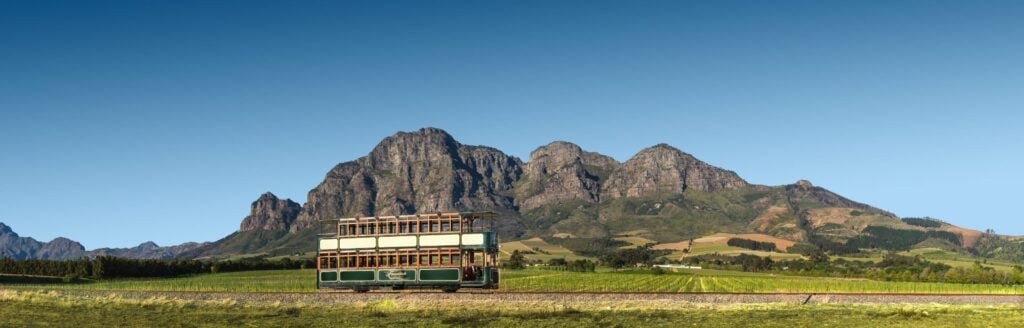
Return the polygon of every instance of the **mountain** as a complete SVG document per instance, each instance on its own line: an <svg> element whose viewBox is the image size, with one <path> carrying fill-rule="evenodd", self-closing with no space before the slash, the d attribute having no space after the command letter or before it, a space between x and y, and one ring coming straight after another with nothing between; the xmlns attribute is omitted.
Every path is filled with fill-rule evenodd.
<svg viewBox="0 0 1024 328"><path fill-rule="evenodd" d="M747 182L742 179L734 172L718 168L701 161L692 156L666 144L660 144L641 151L627 161L609 177L607 188L601 193L604 197L610 199L624 197L638 197L666 192L673 193L681 193L687 190L710 192L728 189L737 189L749 186Z"/></svg>
<svg viewBox="0 0 1024 328"><path fill-rule="evenodd" d="M147 241L137 246L130 248L101 248L86 252L86 256L90 257L101 256L113 256L129 258L146 259L173 259L178 257L182 254L207 245L210 243L204 243L188 242L177 245L162 247L151 241Z"/></svg>
<svg viewBox="0 0 1024 328"><path fill-rule="evenodd" d="M150 259L170 259L178 257L182 253L204 246L209 243L186 243L179 245L167 247L161 247L152 242L147 242L132 248L104 248L88 251L78 242L60 236L49 242L43 243L29 237L21 237L5 224L0 223L0 257L9 257L15 259L72 259L84 257L92 257L105 255L131 258Z"/></svg>
<svg viewBox="0 0 1024 328"><path fill-rule="evenodd" d="M302 209L301 205L289 199L282 200L272 193L266 192L251 204L250 215L244 218L239 229L243 232L255 230L280 231L288 231L297 218Z"/></svg>
<svg viewBox="0 0 1024 328"><path fill-rule="evenodd" d="M609 174L622 165L610 157L596 153L583 151L578 145L562 141L557 141L541 147L531 152L529 162L523 165L523 174L514 189L515 204L522 209L529 209L559 201L578 200L590 203L600 202L601 186Z"/></svg>
<svg viewBox="0 0 1024 328"><path fill-rule="evenodd" d="M84 255L85 251L84 247L78 243L62 237L56 238L50 242L44 243L29 237L22 237L13 231L12 228L0 222L0 257L10 257L16 259L38 258L51 259L59 259L74 258Z"/></svg>
<svg viewBox="0 0 1024 328"><path fill-rule="evenodd" d="M960 235L966 248L981 233L948 225L938 228L924 228L905 223L892 213L854 201L803 180L782 187L751 184L732 171L716 167L665 143L645 148L623 163L564 141L556 141L535 149L525 163L492 147L463 145L442 129L426 128L411 132L399 132L381 141L364 157L338 164L326 173L324 180L311 190L302 206L266 193L254 202L239 231L218 241L186 253L182 257L222 257L240 254L293 254L311 251L319 220L364 215L384 215L463 210L493 210L502 214L493 226L502 239L557 236L584 238L599 238L628 235L665 243L675 242L719 232L764 234L800 242L825 239L838 243L869 234L867 227L876 226L907 230L944 230Z"/></svg>
<svg viewBox="0 0 1024 328"><path fill-rule="evenodd" d="M556 141L533 150L527 163L491 147L462 144L442 129L424 128L417 131L397 133L382 140L366 156L338 164L327 172L322 182L309 191L304 205L266 192L250 204L250 214L242 218L239 230L215 242L162 247L148 242L133 248L84 251L80 244L61 238L45 243L18 236L0 224L0 254L21 258L31 257L64 258L82 256L111 255L147 258L222 258L226 257L292 255L313 251L320 220L343 217L471 210L492 210L501 214L490 226L505 240L536 237L603 238L637 237L658 243L672 243L717 233L752 233L799 242L829 245L877 243L882 236L906 234L921 245L938 246L1008 258L1024 253L1024 245L1006 244L991 235L946 224L922 226L903 221L894 214L842 196L804 180L779 187L751 184L734 172L707 163L668 144L659 144L643 149L623 163L564 141Z"/></svg>
<svg viewBox="0 0 1024 328"><path fill-rule="evenodd" d="M341 163L328 172L324 180L309 193L307 201L292 232L314 226L318 220L357 215L388 215L421 212L434 212L458 209L492 209L514 211L514 204L511 192L522 171L522 161L491 147L462 145L445 131L433 128L425 128L415 132L400 132L383 140L366 156L353 161Z"/></svg>

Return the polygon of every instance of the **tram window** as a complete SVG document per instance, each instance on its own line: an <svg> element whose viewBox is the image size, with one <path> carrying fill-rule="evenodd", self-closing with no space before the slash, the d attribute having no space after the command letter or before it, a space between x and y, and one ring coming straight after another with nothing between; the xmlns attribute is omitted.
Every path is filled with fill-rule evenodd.
<svg viewBox="0 0 1024 328"><path fill-rule="evenodd" d="M443 222L441 225L441 231L452 231L450 223L446 222Z"/></svg>
<svg viewBox="0 0 1024 328"><path fill-rule="evenodd" d="M432 222L430 225L430 232L438 232L439 230L439 224L435 222Z"/></svg>
<svg viewBox="0 0 1024 328"><path fill-rule="evenodd" d="M458 222L453 222L451 226L451 231L460 231L461 227L461 224Z"/></svg>
<svg viewBox="0 0 1024 328"><path fill-rule="evenodd" d="M420 255L419 258L418 264L421 265L428 265L429 263L428 259L429 259L427 255Z"/></svg>
<svg viewBox="0 0 1024 328"><path fill-rule="evenodd" d="M452 263L455 264L461 264L461 255L459 254L453 254L451 258Z"/></svg>

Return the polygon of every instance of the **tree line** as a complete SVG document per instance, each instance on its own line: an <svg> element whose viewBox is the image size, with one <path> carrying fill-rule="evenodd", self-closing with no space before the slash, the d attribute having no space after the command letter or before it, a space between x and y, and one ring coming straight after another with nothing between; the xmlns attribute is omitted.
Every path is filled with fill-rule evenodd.
<svg viewBox="0 0 1024 328"><path fill-rule="evenodd" d="M769 257L760 257L755 255L743 254L736 256L729 256L717 254L710 254L685 258L682 263L692 265L698 265L706 268L755 272L771 272L790 275L858 278L888 281L966 283L1003 284L1024 284L1024 267L1015 266L1013 272L1002 272L976 261L972 267L954 267L941 263L929 261L916 256L907 256L895 254L886 254L879 262L869 261L848 260L840 258L832 260L822 253L809 259L773 260Z"/></svg>
<svg viewBox="0 0 1024 328"><path fill-rule="evenodd" d="M924 241L929 238L933 238L947 241L956 246L961 246L961 239L959 234L946 231L926 231L895 229L881 226L870 226L862 230L869 235L860 235L848 240L845 246L859 249L862 248L868 248L892 250L908 250L914 245Z"/></svg>
<svg viewBox="0 0 1024 328"><path fill-rule="evenodd" d="M139 259L132 259L108 256L99 256L91 259L87 258L66 260L46 260L34 259L16 260L6 257L0 259L0 273L7 274L65 277L71 280L81 278L102 279L168 277L206 273L260 270L295 269L312 267L316 264L311 260L293 260L286 258L280 260L254 259L218 261Z"/></svg>
<svg viewBox="0 0 1024 328"><path fill-rule="evenodd" d="M776 244L772 242L765 242L741 238L731 238L727 241L727 245L732 246L744 248L752 250L765 251L772 252L776 251Z"/></svg>
<svg viewBox="0 0 1024 328"><path fill-rule="evenodd" d="M939 220L925 217L927 218L902 218L901 220L905 223L912 225L928 228L938 228L942 226L943 222Z"/></svg>

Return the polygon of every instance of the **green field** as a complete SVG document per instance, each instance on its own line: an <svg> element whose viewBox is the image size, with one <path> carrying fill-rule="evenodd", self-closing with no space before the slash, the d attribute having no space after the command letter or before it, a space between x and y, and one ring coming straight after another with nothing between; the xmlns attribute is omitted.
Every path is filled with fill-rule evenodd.
<svg viewBox="0 0 1024 328"><path fill-rule="evenodd" d="M206 274L186 277L168 278L133 279L120 279L78 283L42 284L14 284L8 285L17 288L81 289L94 290L128 290L151 291L186 291L219 292L311 292L316 291L315 282L315 270L274 270L270 271L258 271Z"/></svg>
<svg viewBox="0 0 1024 328"><path fill-rule="evenodd" d="M923 305L832 305L826 304L804 305L781 304L652 306L615 308L590 306L587 302L550 303L538 302L525 307L521 304L495 301L467 303L458 301L419 303L393 299L353 303L343 306L295 301L262 301L254 303L239 303L232 299L214 300L201 300L179 297L126 298L112 295L74 295L51 292L24 292L0 290L0 326L9 327L223 327L257 326L262 327L387 327L392 326L409 327L485 326L502 327L743 327L755 324L759 327L1017 327L1024 325L1024 311L1019 306Z"/></svg>
<svg viewBox="0 0 1024 328"><path fill-rule="evenodd" d="M500 247L501 251L499 255L502 260L508 260L513 252L517 250L525 253L525 257L529 260L539 260L545 262L549 260L558 258L565 259L570 261L580 259L594 259L577 255L570 250L558 245L552 245L539 238L533 238L524 240L501 243Z"/></svg>
<svg viewBox="0 0 1024 328"><path fill-rule="evenodd" d="M694 292L755 293L789 292L796 293L937 293L1024 294L1024 286L1009 286L989 284L965 284L910 282L893 282L858 279L792 276L712 270L680 270L659 275L654 274L647 270L620 271L600 270L596 273L582 273L529 269L525 270L502 270L500 291L518 292L522 291L537 292ZM315 292L314 270L282 270L208 274L187 277L163 279L126 279L70 284L57 283L43 284L13 284L8 286L20 289L77 289L102 290L181 291L251 292Z"/></svg>
<svg viewBox="0 0 1024 328"><path fill-rule="evenodd" d="M588 273L558 272L538 270L503 271L502 290L512 291L591 292L713 292L736 293L931 293L1024 294L1024 286L1009 286L990 284L964 284L878 281L863 279L791 276L712 270L682 270L656 275L646 270Z"/></svg>

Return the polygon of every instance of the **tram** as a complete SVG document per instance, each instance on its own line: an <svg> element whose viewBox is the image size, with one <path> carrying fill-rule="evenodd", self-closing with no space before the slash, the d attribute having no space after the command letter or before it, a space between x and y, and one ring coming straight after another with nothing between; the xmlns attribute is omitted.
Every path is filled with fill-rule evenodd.
<svg viewBox="0 0 1024 328"><path fill-rule="evenodd" d="M497 217L495 212L454 212L448 213L358 217L324 220L319 221L330 231L318 234L317 285L319 290L352 290L358 292L366 292L373 289L391 290L412 289L438 289L448 292L454 292L461 288L493 289L498 287L498 243L495 233L484 228L481 219Z"/></svg>

